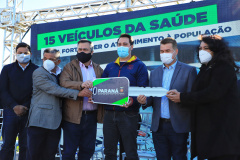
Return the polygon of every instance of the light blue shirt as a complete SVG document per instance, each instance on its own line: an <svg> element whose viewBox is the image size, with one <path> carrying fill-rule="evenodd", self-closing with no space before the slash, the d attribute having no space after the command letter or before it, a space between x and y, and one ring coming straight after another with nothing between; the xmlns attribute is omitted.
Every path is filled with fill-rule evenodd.
<svg viewBox="0 0 240 160"><path fill-rule="evenodd" d="M176 67L177 61L168 68L164 65L162 66L163 68L163 72L162 87L168 90L170 89L170 86L173 74ZM165 118L170 119L169 106L169 99L165 96L164 95L161 99L161 118Z"/></svg>
<svg viewBox="0 0 240 160"><path fill-rule="evenodd" d="M28 65L29 67L29 62L25 67L25 68L22 67L18 61L18 65L22 68L23 72L27 67Z"/></svg>

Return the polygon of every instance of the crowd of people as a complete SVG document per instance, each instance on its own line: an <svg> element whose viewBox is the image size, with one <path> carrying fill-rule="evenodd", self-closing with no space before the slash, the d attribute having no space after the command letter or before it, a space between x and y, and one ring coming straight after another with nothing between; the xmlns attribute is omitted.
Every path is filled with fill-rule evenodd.
<svg viewBox="0 0 240 160"><path fill-rule="evenodd" d="M89 160L94 153L96 137L97 123L103 123L104 150L105 160L117 160L118 141L126 154L127 160L138 160L137 145L137 131L139 127L139 108L153 107L152 123L151 128L154 146L158 160L187 160L187 138L191 131L191 160L197 156L199 160L207 159L212 160L240 160L240 108L236 74L240 68L235 63L232 54L223 38L217 35L207 36L201 36L198 51L198 58L202 65L198 74L196 68L177 60L178 50L177 42L172 38L165 38L160 43L160 58L163 64L151 71L149 79L146 65L132 53L134 40L129 34L122 34L117 41L117 51L118 57L115 61L108 64L104 70L91 60L94 53L92 41L84 39L78 40L76 58L64 66L63 70L57 66L61 63L59 51L53 48L46 48L43 53L43 65L39 67L31 62L31 49L29 45L23 42L18 44L16 48L16 61L3 67L0 77L0 92L1 104L4 108L3 117L3 127L2 131L3 143L0 153L0 160L13 160L16 137L19 137L19 160L54 160L61 134L61 127L63 131L63 160L74 160L78 148L78 160ZM136 97L130 97L128 103L121 106L97 104L93 103L91 89L96 78L106 78L109 77L128 77L131 86L139 86L162 87L168 90L167 95L162 97L147 97L143 94Z"/></svg>

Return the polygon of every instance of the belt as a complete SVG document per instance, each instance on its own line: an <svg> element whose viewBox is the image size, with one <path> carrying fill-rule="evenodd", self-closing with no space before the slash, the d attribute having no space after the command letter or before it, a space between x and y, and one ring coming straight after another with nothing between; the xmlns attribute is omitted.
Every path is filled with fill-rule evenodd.
<svg viewBox="0 0 240 160"><path fill-rule="evenodd" d="M160 121L165 122L171 122L171 120L169 119L164 118L160 118Z"/></svg>
<svg viewBox="0 0 240 160"><path fill-rule="evenodd" d="M84 110L86 111L82 111L82 115L93 114L97 112L97 110Z"/></svg>

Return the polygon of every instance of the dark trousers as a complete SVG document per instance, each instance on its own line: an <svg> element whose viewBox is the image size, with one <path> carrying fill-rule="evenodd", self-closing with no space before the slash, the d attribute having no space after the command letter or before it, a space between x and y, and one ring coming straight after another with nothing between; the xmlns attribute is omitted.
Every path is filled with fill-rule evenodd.
<svg viewBox="0 0 240 160"><path fill-rule="evenodd" d="M117 145L120 137L121 135L123 145L126 153L127 159L128 160L138 160L137 148L137 144L136 140L137 136L138 121L139 117L138 116L138 112L128 111L129 112L121 111L105 111L104 122L103 127L104 141L105 151L104 149L105 156L105 160L117 160Z"/></svg>
<svg viewBox="0 0 240 160"><path fill-rule="evenodd" d="M61 133L61 128L59 127L58 129L54 130L37 127L29 127L27 131L28 137L28 149L29 147L28 154L28 160L55 160L55 155L57 151L58 145L60 139Z"/></svg>
<svg viewBox="0 0 240 160"><path fill-rule="evenodd" d="M27 145L27 128L25 127L26 125L27 119L27 115L22 116L20 117L16 115L12 109L4 109L3 118L3 130L2 134L3 138L3 143L2 148L0 152L0 160L12 160L14 156L14 153L16 138L18 134L19 152L19 160L24 160L26 159Z"/></svg>
<svg viewBox="0 0 240 160"><path fill-rule="evenodd" d="M207 160L240 160L240 156L238 155L227 155L218 157L210 158Z"/></svg>
<svg viewBox="0 0 240 160"><path fill-rule="evenodd" d="M119 156L120 160L122 160L122 153L124 153L125 152L124 147L123 145L121 136L120 135L119 143L119 147L120 155ZM138 114L139 119L138 120L139 124L138 122L138 130L140 130L141 125L140 124L141 120L141 116L142 115ZM124 159L126 160L126 158Z"/></svg>
<svg viewBox="0 0 240 160"><path fill-rule="evenodd" d="M93 153L94 155L96 138L97 120L97 111L93 113L87 114L83 114L81 120L80 124L76 124L65 121L63 122L64 140L64 145L63 160L75 160L75 155L78 147L79 149L78 156L78 160L88 160L92 157Z"/></svg>
<svg viewBox="0 0 240 160"><path fill-rule="evenodd" d="M153 137L153 141L157 156L157 159L160 160L171 160L171 157L173 157L173 160L187 160L187 155L186 157L187 151L187 143L188 133L176 133L173 128L171 122L160 121L159 127L157 132L154 132L152 133Z"/></svg>

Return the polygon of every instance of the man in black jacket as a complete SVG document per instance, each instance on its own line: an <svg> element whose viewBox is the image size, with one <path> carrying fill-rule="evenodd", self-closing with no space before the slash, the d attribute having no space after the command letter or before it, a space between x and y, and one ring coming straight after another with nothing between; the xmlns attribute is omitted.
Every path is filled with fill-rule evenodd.
<svg viewBox="0 0 240 160"><path fill-rule="evenodd" d="M38 68L38 66L32 63L30 59L31 55L31 50L29 45L25 43L19 43L16 48L16 62L10 64L3 67L0 78L0 94L4 110L3 121L4 124L3 129L3 142L2 148L0 152L0 160L8 160L13 159L14 154L15 142L18 134L19 140L19 149L20 151L19 156L19 160L26 160L27 144L27 133L26 124L28 116L28 110L30 106L32 91L32 74L34 70Z"/></svg>

